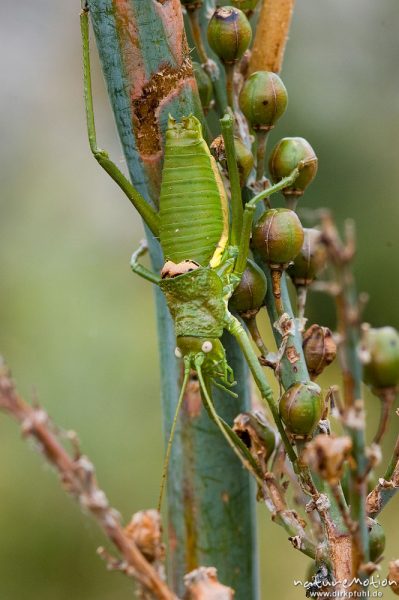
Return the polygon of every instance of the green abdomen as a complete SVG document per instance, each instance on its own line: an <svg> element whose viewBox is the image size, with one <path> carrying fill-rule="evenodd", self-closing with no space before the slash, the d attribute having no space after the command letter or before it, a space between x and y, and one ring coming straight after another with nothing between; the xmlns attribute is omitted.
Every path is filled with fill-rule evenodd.
<svg viewBox="0 0 399 600"><path fill-rule="evenodd" d="M227 237L227 206L225 193L216 164L201 135L195 137L195 132L185 124L195 117L190 117L181 125L172 124L167 133L160 199L160 241L165 259L176 263L186 260L192 260L204 266L208 265L215 254L222 254Z"/></svg>

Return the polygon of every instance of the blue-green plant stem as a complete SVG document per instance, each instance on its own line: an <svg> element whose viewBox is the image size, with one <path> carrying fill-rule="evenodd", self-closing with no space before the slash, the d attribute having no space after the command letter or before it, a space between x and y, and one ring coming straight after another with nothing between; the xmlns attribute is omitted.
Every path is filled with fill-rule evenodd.
<svg viewBox="0 0 399 600"><path fill-rule="evenodd" d="M280 364L280 375L282 384L285 390L294 384L310 380L302 347L302 337L297 326L294 333L288 337L287 348L292 347L297 358L295 362L289 360L285 352ZM258 263L262 268L266 276L268 283L267 293L265 301L265 305L269 316L270 322L273 328L273 333L277 347L281 347L282 337L278 330L273 326L279 317L273 293L273 284L271 271L267 265L263 263L258 256ZM295 318L290 299L286 273L283 273L280 282L281 302L285 311L291 319Z"/></svg>

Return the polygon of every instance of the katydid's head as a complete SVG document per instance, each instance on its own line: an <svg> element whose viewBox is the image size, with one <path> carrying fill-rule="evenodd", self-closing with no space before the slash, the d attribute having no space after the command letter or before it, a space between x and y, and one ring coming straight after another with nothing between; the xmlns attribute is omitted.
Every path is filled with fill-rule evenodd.
<svg viewBox="0 0 399 600"><path fill-rule="evenodd" d="M183 358L190 367L196 370L199 364L203 373L213 379L219 379L223 385L231 386L234 382L233 374L231 369L227 363L225 351L219 338L212 338L188 336L181 336L177 338L177 346L175 350L175 354L177 358Z"/></svg>
<svg viewBox="0 0 399 600"><path fill-rule="evenodd" d="M191 362L191 367L196 368L194 363L196 356L203 354L203 367L204 373L207 368L218 365L226 361L225 352L220 340L216 338L207 338L188 336L181 336L177 338L177 346L175 350L175 354L177 358L189 357Z"/></svg>

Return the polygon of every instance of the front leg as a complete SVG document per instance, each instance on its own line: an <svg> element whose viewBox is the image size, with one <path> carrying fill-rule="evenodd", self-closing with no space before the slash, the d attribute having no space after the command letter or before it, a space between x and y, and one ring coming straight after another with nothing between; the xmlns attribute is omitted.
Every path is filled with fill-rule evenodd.
<svg viewBox="0 0 399 600"><path fill-rule="evenodd" d="M130 264L132 271L150 282L158 285L161 279L158 275L149 269L140 264L138 261L139 258L147 253L148 247L146 241L142 240L138 248L132 255Z"/></svg>
<svg viewBox="0 0 399 600"><path fill-rule="evenodd" d="M156 238L159 236L159 215L149 204L109 157L107 152L97 147L97 143L95 126L91 79L89 36L88 7L87 2L83 2L83 9L80 16L83 54L84 86L84 94L88 137L91 151L93 155L100 165L111 177L116 182L132 203Z"/></svg>
<svg viewBox="0 0 399 600"><path fill-rule="evenodd" d="M243 216L243 220L238 253L233 273L239 282L245 269L249 251L250 240L254 213L257 205L259 201L281 190L290 185L295 181L299 174L301 169L306 165L302 161L289 175L274 185L262 191L246 203Z"/></svg>

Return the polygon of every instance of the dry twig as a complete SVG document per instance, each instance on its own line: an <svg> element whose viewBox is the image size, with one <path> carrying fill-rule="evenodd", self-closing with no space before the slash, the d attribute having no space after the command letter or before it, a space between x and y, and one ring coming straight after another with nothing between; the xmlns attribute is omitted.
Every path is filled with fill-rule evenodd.
<svg viewBox="0 0 399 600"><path fill-rule="evenodd" d="M91 513L119 552L123 560L119 562L107 556L108 563L111 568L118 568L136 579L142 587L159 600L177 600L176 596L169 588L149 559L144 554L144 548L139 548L140 539L144 535L142 530L140 535L136 528L133 536L131 529L123 529L118 512L110 506L104 491L98 486L93 465L85 455L70 456L58 439L59 434L44 410L38 406L34 407L25 402L17 392L8 368L1 361L0 366L0 408L20 423L23 435L33 437L38 443L40 449L47 460L58 471L63 486L68 493L78 500L82 509ZM100 551L103 557L106 551Z"/></svg>
<svg viewBox="0 0 399 600"><path fill-rule="evenodd" d="M286 504L283 489L279 486L273 473L269 472L265 474L264 502L272 514L272 520L282 526L290 535L289 539L295 549L299 550L308 556L314 559L316 555L316 548L314 543L307 535L305 531L306 522L293 510L289 509Z"/></svg>
<svg viewBox="0 0 399 600"><path fill-rule="evenodd" d="M250 61L249 70L250 73L261 70L272 71L279 74L281 69L291 21L295 0L263 0Z"/></svg>
<svg viewBox="0 0 399 600"><path fill-rule="evenodd" d="M369 465L365 445L365 415L361 384L362 370L358 350L360 335L360 318L362 305L356 292L351 263L355 254L355 239L354 224L350 221L345 222L345 237L343 242L329 212L324 210L320 213L321 221L321 239L326 248L330 265L332 269L332 278L336 287L334 298L336 306L339 341L339 355L343 378L344 397L341 418L346 431L352 441L352 465L350 480L351 498L351 520L359 524L352 536L352 576L366 577L366 573L362 572L361 564L368 560L368 535L366 527L366 490Z"/></svg>

